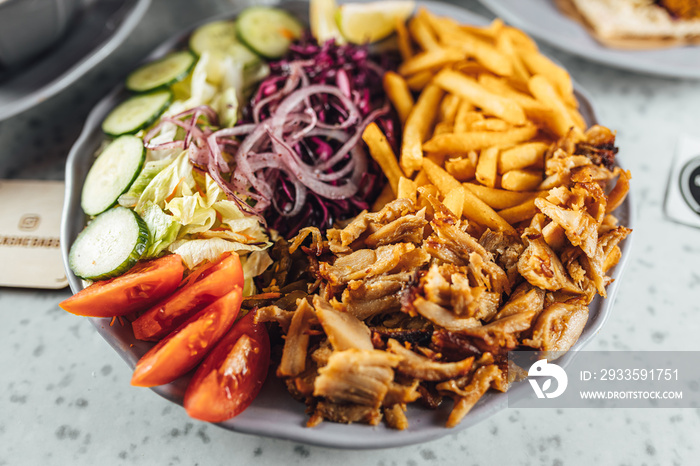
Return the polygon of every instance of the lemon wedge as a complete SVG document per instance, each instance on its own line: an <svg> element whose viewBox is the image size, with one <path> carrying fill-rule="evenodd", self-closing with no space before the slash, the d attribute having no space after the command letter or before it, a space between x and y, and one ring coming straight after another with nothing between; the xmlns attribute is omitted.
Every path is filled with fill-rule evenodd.
<svg viewBox="0 0 700 466"><path fill-rule="evenodd" d="M335 0L311 0L310 5L310 28L313 36L320 45L329 40L334 39L337 45L341 45L346 42L340 31L336 22L336 16L338 9Z"/></svg>
<svg viewBox="0 0 700 466"><path fill-rule="evenodd" d="M415 7L415 2L411 0L391 0L366 3L349 3L341 5L338 9L336 16L339 28L343 36L350 42L358 44L376 42L389 36L394 32L397 21L405 21L412 13Z"/></svg>

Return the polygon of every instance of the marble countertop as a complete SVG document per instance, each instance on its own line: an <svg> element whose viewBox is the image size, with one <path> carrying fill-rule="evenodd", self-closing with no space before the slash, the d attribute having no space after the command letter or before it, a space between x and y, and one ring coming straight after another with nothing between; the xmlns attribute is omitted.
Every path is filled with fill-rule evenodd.
<svg viewBox="0 0 700 466"><path fill-rule="evenodd" d="M506 409L472 428L459 432L449 432L441 440L399 449L352 452L306 446L292 442L237 434L188 418L182 409L147 390L129 386L130 370L85 319L65 313L56 305L71 292L1 289L0 298L0 465L239 464L318 464L371 465L461 464L554 465L683 465L696 463L700 453L696 437L700 429L700 409ZM663 199L675 146L681 134L697 134L700 122L700 82L652 77L615 70L544 48L566 66L577 81L590 92L601 123L618 130L619 158L633 174L632 190L637 199L638 219L630 263L622 281L611 317L587 350L698 350L700 330L700 230L673 223L663 215ZM0 124L0 178L62 179L64 159L90 108L157 44L179 29L228 8L227 1L169 2L154 0L143 22L115 53L63 93L22 114ZM475 0L460 2L477 13L489 15Z"/></svg>

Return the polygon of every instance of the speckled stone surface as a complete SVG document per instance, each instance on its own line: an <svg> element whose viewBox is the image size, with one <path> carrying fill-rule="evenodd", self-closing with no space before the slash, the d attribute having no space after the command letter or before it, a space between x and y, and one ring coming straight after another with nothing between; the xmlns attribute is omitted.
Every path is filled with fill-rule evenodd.
<svg viewBox="0 0 700 466"><path fill-rule="evenodd" d="M56 306L70 291L35 291L0 289L0 465L150 465L289 464L398 465L437 464L484 465L697 465L700 409L536 410L506 409L475 427L429 443L397 449L353 452L311 447L285 441L236 434L188 418L181 409L147 390L129 386L130 370L84 319L64 313ZM591 93L601 122L617 130L621 161L633 172L632 189L637 199L638 220L631 259L610 319L588 349L639 350L700 350L700 230L674 224L663 216L662 204L675 143L681 133L697 134L700 123L700 82L655 78L610 69L545 48L568 68L577 81ZM64 159L89 109L150 50L176 30L228 7L225 1L171 2L156 0L140 26L115 54L60 95L0 125L0 177L62 179ZM474 1L463 1L465 7L482 14L489 14Z"/></svg>

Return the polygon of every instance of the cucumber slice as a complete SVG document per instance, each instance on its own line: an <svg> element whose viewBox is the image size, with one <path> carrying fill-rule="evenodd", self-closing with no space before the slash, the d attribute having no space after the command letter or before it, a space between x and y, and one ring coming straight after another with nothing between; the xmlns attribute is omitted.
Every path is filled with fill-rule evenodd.
<svg viewBox="0 0 700 466"><path fill-rule="evenodd" d="M126 87L135 92L144 92L154 90L164 86L168 86L185 78L194 66L196 59L194 55L188 51L178 51L170 54L159 60L146 64L130 74L126 80Z"/></svg>
<svg viewBox="0 0 700 466"><path fill-rule="evenodd" d="M172 100L172 92L168 90L162 90L154 92L135 96L130 98L114 108L102 123L102 130L108 135L115 137L125 134L133 134L153 123L165 110Z"/></svg>
<svg viewBox="0 0 700 466"><path fill-rule="evenodd" d="M148 229L144 221L132 210L122 207L116 207L105 212L95 218L78 236L72 246L69 255L69 265L72 271L79 277L92 280L100 280L120 275L130 269L140 258L147 247L149 235Z"/></svg>
<svg viewBox="0 0 700 466"><path fill-rule="evenodd" d="M225 51L230 45L238 43L236 32L235 23L231 21L217 21L211 23L205 24L194 31L190 38L189 46L193 53L200 56L206 51L212 52L214 50L218 50Z"/></svg>
<svg viewBox="0 0 700 466"><path fill-rule="evenodd" d="M303 25L295 18L287 12L278 8L259 6L246 8L239 16L236 25L238 39L259 55L271 59L279 58L285 54L292 40L300 38L304 29Z"/></svg>
<svg viewBox="0 0 700 466"><path fill-rule="evenodd" d="M134 136L121 136L110 143L97 158L87 174L82 192L81 205L85 213L92 216L99 214L116 204L120 195L127 191L142 169L146 153L142 140Z"/></svg>

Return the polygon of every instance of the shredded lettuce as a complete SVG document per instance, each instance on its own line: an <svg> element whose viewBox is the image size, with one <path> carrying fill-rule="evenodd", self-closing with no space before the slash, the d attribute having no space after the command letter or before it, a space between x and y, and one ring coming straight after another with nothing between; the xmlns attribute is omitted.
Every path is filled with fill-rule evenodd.
<svg viewBox="0 0 700 466"><path fill-rule="evenodd" d="M208 64L211 60L211 56L209 52L204 52L200 57L192 72L190 91L190 96L184 105L186 109L208 104L217 93L217 88L207 82L208 70Z"/></svg>
<svg viewBox="0 0 700 466"><path fill-rule="evenodd" d="M161 208L149 201L143 205L143 209L139 214L146 224L149 231L149 245L142 257L147 258L156 257L176 239L181 227L180 224L173 220L172 216L165 214Z"/></svg>
<svg viewBox="0 0 700 466"><path fill-rule="evenodd" d="M244 278L243 296L250 296L256 293L256 288L254 284L253 278L263 273L273 262L267 251L253 251L246 257L241 258Z"/></svg>
<svg viewBox="0 0 700 466"><path fill-rule="evenodd" d="M241 255L255 251L261 251L269 246L266 244L262 245L246 244L230 241L217 237L206 239L179 239L169 245L167 251L180 255L188 268L192 268L206 260L213 261L217 259L225 252L235 252Z"/></svg>
<svg viewBox="0 0 700 466"><path fill-rule="evenodd" d="M224 252L233 251L243 254L266 249L271 243L257 218L245 215L234 201L229 200L223 191L210 176L194 170L185 150L179 156L167 164L157 165L160 169L143 189L134 206L136 211L145 221L151 233L149 245L145 257L153 257L165 250L181 255L189 268L193 267L205 260L215 260Z"/></svg>
<svg viewBox="0 0 700 466"><path fill-rule="evenodd" d="M193 168L189 160L187 152L183 151L177 158L158 173L151 181L143 191L135 207L137 211L141 211L143 203L150 201L164 209L165 200L170 196L190 196L193 194L192 189L195 185L193 173Z"/></svg>
<svg viewBox="0 0 700 466"><path fill-rule="evenodd" d="M166 209L170 211L174 220L183 225L182 235L206 232L213 227L216 220L216 211L210 207L206 205L206 199L202 198L198 192L190 196L176 197L166 204Z"/></svg>
<svg viewBox="0 0 700 466"><path fill-rule="evenodd" d="M211 105L216 109L219 116L220 123L222 127L233 127L238 120L239 102L236 89L231 87L226 89L216 96Z"/></svg>
<svg viewBox="0 0 700 466"><path fill-rule="evenodd" d="M172 86L176 99L165 112L163 116L173 116L200 105L208 105L218 112L220 120L219 127L233 127L240 117L240 102L248 101L247 96L252 90L252 86L269 75L269 67L263 62L245 67L231 56L204 51L200 57L194 69L188 78ZM159 135L153 138L152 143L157 144L173 141L176 137L177 127L171 124L165 124Z"/></svg>

